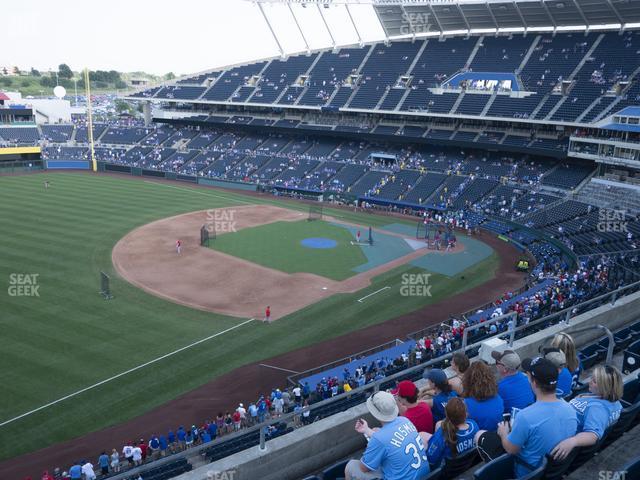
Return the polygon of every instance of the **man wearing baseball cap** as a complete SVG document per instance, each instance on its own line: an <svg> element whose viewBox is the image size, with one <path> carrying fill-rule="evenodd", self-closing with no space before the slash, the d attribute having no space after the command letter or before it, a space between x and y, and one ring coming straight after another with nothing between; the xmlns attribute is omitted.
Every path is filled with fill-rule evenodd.
<svg viewBox="0 0 640 480"><path fill-rule="evenodd" d="M398 384L397 388L390 392L395 396L399 410L399 414L410 420L419 432L423 432L434 433L434 423L431 409L427 403L422 401L418 401L418 395L419 391L417 386L411 380L403 380Z"/></svg>
<svg viewBox="0 0 640 480"><path fill-rule="evenodd" d="M515 464L515 477L520 478L539 466L545 456L561 441L576 434L578 422L576 412L568 403L555 397L558 374L556 367L547 359L540 357L524 359L521 368L526 372L533 391L536 397L536 402L519 412L511 422L500 422L497 432L480 431L476 439L479 451L485 460L495 458L505 452L517 456Z"/></svg>
<svg viewBox="0 0 640 480"><path fill-rule="evenodd" d="M373 479L396 480L419 480L428 474L430 470L423 441L414 425L406 418L398 415L398 407L394 396L388 392L381 391L376 393L367 399L367 409L383 426L378 429L371 429L365 420L359 419L356 423L355 430L367 437L368 445L361 459L349 461L345 469L345 480L369 480Z"/></svg>
<svg viewBox="0 0 640 480"><path fill-rule="evenodd" d="M497 370L500 375L501 379L498 383L498 393L503 400L505 413L510 413L515 416L512 410L515 409L519 410L525 408L534 402L535 398L527 377L524 373L518 370L521 364L520 356L512 350L504 350L503 352L493 351L491 354L496 363Z"/></svg>

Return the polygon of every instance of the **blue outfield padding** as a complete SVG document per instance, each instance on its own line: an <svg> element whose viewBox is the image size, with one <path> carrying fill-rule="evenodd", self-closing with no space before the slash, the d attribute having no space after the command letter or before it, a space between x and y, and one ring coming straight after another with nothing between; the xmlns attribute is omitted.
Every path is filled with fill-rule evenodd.
<svg viewBox="0 0 640 480"><path fill-rule="evenodd" d="M46 161L47 169L81 169L86 170L90 168L90 161Z"/></svg>
<svg viewBox="0 0 640 480"><path fill-rule="evenodd" d="M302 386L306 381L313 390L323 377L337 377L343 381L343 373L346 366L353 378L356 368L364 365L369 366L372 362L376 362L381 359L386 359L390 362L404 353L408 353L417 343L413 340L407 340L406 342L387 349L350 362L345 363L322 372L300 379L299 382Z"/></svg>
<svg viewBox="0 0 640 480"><path fill-rule="evenodd" d="M332 239L321 237L311 237L313 238L308 238L301 240L300 244L308 248L319 249L329 249L337 247L337 241Z"/></svg>

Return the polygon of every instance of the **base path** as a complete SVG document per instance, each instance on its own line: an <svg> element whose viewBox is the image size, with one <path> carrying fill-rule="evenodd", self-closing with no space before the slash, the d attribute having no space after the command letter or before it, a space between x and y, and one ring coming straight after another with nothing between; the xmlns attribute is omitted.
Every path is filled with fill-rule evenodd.
<svg viewBox="0 0 640 480"><path fill-rule="evenodd" d="M277 306L271 319L280 318L338 293L351 293L369 286L373 278L400 265L429 254L428 250L420 249L368 270L341 281L336 281L311 273L287 273L260 265L213 249L200 246L200 228L206 224L217 223L216 230L236 231L269 223L285 221L299 221L305 218L301 212L269 205L251 205L194 212L167 218L136 228L120 240L113 249L112 260L117 272L130 283L152 294L177 303L207 311L244 318L262 318L265 305ZM183 250L178 255L175 244L180 238ZM463 248L460 244L449 253L457 253ZM386 235L403 236L392 232L385 232Z"/></svg>

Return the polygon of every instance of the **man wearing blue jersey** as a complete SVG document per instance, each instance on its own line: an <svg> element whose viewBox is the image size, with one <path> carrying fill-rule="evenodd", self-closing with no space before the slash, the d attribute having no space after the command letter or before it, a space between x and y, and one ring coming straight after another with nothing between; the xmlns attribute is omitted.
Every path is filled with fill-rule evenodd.
<svg viewBox="0 0 640 480"><path fill-rule="evenodd" d="M372 430L364 419L358 419L355 428L358 433L365 435L368 440L368 445L361 459L349 461L345 469L345 480L368 480L373 479L396 480L418 480L427 475L430 470L423 441L412 422L406 418L398 415L398 407L394 396L387 392L377 392L367 400L367 407L372 416L382 423L382 428Z"/></svg>

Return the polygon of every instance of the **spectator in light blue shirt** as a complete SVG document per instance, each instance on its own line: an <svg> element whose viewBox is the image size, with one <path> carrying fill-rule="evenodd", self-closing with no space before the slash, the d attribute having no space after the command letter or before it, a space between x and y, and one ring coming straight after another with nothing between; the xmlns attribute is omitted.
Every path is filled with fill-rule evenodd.
<svg viewBox="0 0 640 480"><path fill-rule="evenodd" d="M79 463L81 462L76 462L69 470L69 478L72 480L80 480L82 477L82 468Z"/></svg>
<svg viewBox="0 0 640 480"><path fill-rule="evenodd" d="M469 418L475 420L480 428L486 430L496 430L498 423L502 420L502 416L504 411L504 403L502 399L498 394L497 382L494 374L490 367L485 363L481 361L476 361L470 365L469 369L465 373L463 380L463 390Z"/></svg>
<svg viewBox="0 0 640 480"><path fill-rule="evenodd" d="M537 400L534 404L518 412L511 422L501 421L496 432L481 432L475 440L484 459L493 459L505 452L517 456L514 473L516 478L520 478L539 466L546 454L562 441L576 434L578 423L576 412L568 403L556 397L558 370L550 361L541 357L526 359L521 364L526 372Z"/></svg>
<svg viewBox="0 0 640 480"><path fill-rule="evenodd" d="M513 417L515 411L525 408L534 402L535 398L527 377L524 373L518 370L521 363L519 355L515 352L511 350L506 350L502 352L496 351L492 352L492 356L496 362L496 366L501 379L498 383L498 392L504 403L504 413L510 413Z"/></svg>
<svg viewBox="0 0 640 480"><path fill-rule="evenodd" d="M381 391L376 393L366 401L369 412L383 425L380 429L373 430L368 426L366 421L359 419L356 423L355 429L359 434L363 434L368 440L368 445L361 459L349 461L345 469L345 480L366 480L382 478L386 480L419 480L426 476L430 471L423 439L409 419L398 415L398 407L394 396L388 392Z"/></svg>
<svg viewBox="0 0 640 480"><path fill-rule="evenodd" d="M560 460L565 458L573 448L593 445L602 438L606 430L618 421L622 408L620 400L623 394L623 381L621 373L613 366L596 366L589 382L589 394L579 395L568 403L576 410L578 421L578 433L572 437L562 441L553 449L552 453L556 459Z"/></svg>

